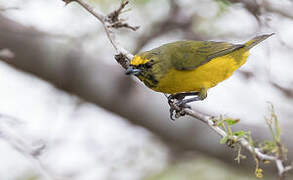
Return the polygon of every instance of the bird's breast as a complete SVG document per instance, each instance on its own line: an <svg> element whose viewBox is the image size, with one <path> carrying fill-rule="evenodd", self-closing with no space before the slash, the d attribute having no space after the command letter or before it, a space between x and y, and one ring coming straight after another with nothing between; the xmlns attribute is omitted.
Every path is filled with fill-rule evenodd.
<svg viewBox="0 0 293 180"><path fill-rule="evenodd" d="M209 88L213 87L219 83L219 82L223 81L232 75L235 70L245 63L247 58L249 54L247 50L245 53L237 52L233 53L223 56L212 59L211 61L192 70L177 70L174 68L169 69L167 73L158 80L158 84L152 88L153 90L165 93L171 94L183 92L190 92L199 91L203 88L209 89Z"/></svg>

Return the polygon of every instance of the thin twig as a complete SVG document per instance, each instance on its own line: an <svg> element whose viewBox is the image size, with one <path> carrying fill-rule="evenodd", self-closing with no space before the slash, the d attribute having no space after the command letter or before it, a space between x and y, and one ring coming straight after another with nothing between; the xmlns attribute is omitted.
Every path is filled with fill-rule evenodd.
<svg viewBox="0 0 293 180"><path fill-rule="evenodd" d="M269 155L262 153L260 149L252 146L251 145L247 140L243 138L239 138L238 141L241 145L242 146L247 149L250 153L255 154L257 158L263 161L267 160L270 161L274 161L276 164L280 178L285 176L286 173L292 169L291 165L288 166L284 165L284 160L280 157ZM219 135L222 137L226 137L228 134L218 126L216 125L214 121L213 122L214 117L202 114L191 109L187 108L181 108L173 104L173 108L178 112L183 113L190 116L195 118L206 124ZM237 139L236 135L233 139Z"/></svg>
<svg viewBox="0 0 293 180"><path fill-rule="evenodd" d="M82 0L62 0L67 4L68 4L75 1L79 4L94 16L101 22L104 28L108 38L111 43L115 49L116 51L116 56L120 54L119 59L116 59L119 64L123 66L122 67L126 69L128 66L129 62L133 57L134 56L122 47L120 45L116 40L115 35L113 32L113 28L117 29L122 27L129 28L133 30L137 30L139 28L136 26L134 27L122 22L124 20L120 19L119 20L119 15L124 11L121 11L125 8L128 3L128 1L122 2L120 7L116 10L112 12L107 15L105 15L97 10L92 8L90 5ZM120 58L122 57L127 57L125 58Z"/></svg>

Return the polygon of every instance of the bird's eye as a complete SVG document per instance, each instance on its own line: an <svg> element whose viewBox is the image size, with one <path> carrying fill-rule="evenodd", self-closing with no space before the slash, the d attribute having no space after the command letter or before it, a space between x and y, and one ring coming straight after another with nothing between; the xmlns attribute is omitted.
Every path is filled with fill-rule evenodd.
<svg viewBox="0 0 293 180"><path fill-rule="evenodd" d="M146 63L145 66L147 68L151 68L154 62L154 60L152 59Z"/></svg>
<svg viewBox="0 0 293 180"><path fill-rule="evenodd" d="M152 63L153 61L152 60L150 61L146 63L145 64L146 69L147 68L151 68L153 64Z"/></svg>

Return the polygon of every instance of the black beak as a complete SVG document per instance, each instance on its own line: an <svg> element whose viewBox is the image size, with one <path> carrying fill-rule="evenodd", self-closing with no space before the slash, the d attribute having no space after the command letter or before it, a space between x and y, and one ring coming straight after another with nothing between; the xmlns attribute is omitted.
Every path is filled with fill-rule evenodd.
<svg viewBox="0 0 293 180"><path fill-rule="evenodd" d="M131 66L129 66L125 73L127 75L139 75L141 71L140 69L136 69Z"/></svg>

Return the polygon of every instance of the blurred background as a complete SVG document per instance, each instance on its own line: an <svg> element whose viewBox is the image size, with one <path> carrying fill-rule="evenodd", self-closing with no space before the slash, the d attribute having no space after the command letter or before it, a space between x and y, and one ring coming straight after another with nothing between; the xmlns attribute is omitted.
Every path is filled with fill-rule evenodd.
<svg viewBox="0 0 293 180"><path fill-rule="evenodd" d="M150 90L137 80L124 74L124 70L114 60L114 50L108 40L100 23L91 15L74 2L66 6L62 0L0 0L0 160L0 180L141 180L191 180L195 179L212 180L246 180L255 179L254 170L254 162L250 157L238 164L234 159L237 153L233 150L219 143L220 137L199 121L189 118L181 118L174 121L169 120L169 107L164 95ZM283 131L283 142L288 146L288 158L293 160L293 121L293 32L293 0L133 0L129 2L132 10L122 15L133 25L139 25L140 29L135 32L123 29L116 32L118 40L122 46L133 53L151 49L165 43L183 39L227 41L234 43L241 43L257 35L274 32L276 34L251 50L251 54L246 64L230 78L211 89L205 101L193 103L192 107L201 112L215 116L224 115L242 120L235 128L251 131L253 138L257 141L271 138L264 119L268 114L268 101L274 105ZM106 13L120 6L120 0L86 0L94 7ZM264 179L276 179L277 171L273 165L260 165L264 170Z"/></svg>

